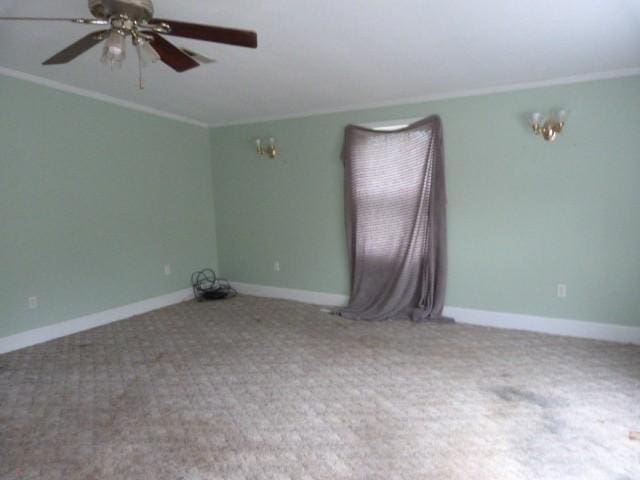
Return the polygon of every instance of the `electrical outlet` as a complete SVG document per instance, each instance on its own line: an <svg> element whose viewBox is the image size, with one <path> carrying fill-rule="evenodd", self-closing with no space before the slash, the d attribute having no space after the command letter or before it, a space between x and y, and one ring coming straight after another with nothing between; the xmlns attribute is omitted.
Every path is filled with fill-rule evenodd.
<svg viewBox="0 0 640 480"><path fill-rule="evenodd" d="M171 266L169 264L165 264L164 267L164 274L167 276L171 275Z"/></svg>
<svg viewBox="0 0 640 480"><path fill-rule="evenodd" d="M557 297L560 298L566 298L567 296L567 286L564 284L558 284L557 287Z"/></svg>
<svg viewBox="0 0 640 480"><path fill-rule="evenodd" d="M30 296L32 297L28 297L28 308L30 309L34 309L38 308L38 301L36 296Z"/></svg>
<svg viewBox="0 0 640 480"><path fill-rule="evenodd" d="M274 271L279 272L280 270L280 263L279 261L275 261L274 264L273 269L274 267Z"/></svg>

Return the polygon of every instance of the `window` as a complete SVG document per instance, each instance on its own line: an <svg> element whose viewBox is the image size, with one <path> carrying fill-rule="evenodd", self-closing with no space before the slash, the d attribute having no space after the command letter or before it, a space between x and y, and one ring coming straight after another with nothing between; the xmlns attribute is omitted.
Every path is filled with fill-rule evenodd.
<svg viewBox="0 0 640 480"><path fill-rule="evenodd" d="M391 131L400 129L404 128L413 123L421 119L419 118L412 118L408 119L402 119L369 123L361 125L364 127L380 131Z"/></svg>

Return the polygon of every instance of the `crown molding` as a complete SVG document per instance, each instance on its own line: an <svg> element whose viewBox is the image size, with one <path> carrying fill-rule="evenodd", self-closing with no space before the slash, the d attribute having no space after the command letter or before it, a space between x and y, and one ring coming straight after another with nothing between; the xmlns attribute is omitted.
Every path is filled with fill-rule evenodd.
<svg viewBox="0 0 640 480"><path fill-rule="evenodd" d="M640 67L591 73L538 81L474 89L455 91L416 97L409 97L387 101L375 102L363 104L353 104L327 109L317 109L293 114L258 117L235 121L209 124L187 117L146 106L93 91L0 66L0 75L6 76L26 81L69 93L90 98L148 114L169 119L204 128L216 128L301 118L313 116L349 112L442 100L505 93L516 91L574 84L593 81L614 79L640 75Z"/></svg>
<svg viewBox="0 0 640 480"><path fill-rule="evenodd" d="M134 102L120 99L104 94L74 86L69 85L56 81L0 66L0 75L6 76L51 88L57 90L85 97L137 111L160 117L166 118L188 124L198 126L202 128L208 128L208 124L187 117L138 104Z"/></svg>
<svg viewBox="0 0 640 480"><path fill-rule="evenodd" d="M261 117L230 122L223 122L209 125L210 128L217 128L267 122L302 118L319 115L324 115L354 111L360 111L372 109L414 104L434 101L503 93L556 86L568 85L593 81L615 79L640 75L640 67L584 74L545 80L474 89L447 92L436 94L363 104L353 104L336 108L313 110L302 113Z"/></svg>

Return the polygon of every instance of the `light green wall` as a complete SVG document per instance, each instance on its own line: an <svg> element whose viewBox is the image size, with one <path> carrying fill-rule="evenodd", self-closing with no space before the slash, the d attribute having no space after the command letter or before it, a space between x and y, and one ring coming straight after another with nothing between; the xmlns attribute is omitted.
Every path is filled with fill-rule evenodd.
<svg viewBox="0 0 640 480"><path fill-rule="evenodd" d="M0 337L187 288L190 273L197 268L216 263L211 160L207 129L146 114L6 77L0 77ZM27 310L27 297L37 295L40 306L34 310ZM164 276L163 267L167 262L173 269L172 276Z"/></svg>
<svg viewBox="0 0 640 480"><path fill-rule="evenodd" d="M343 220L342 168L339 158L344 125L440 114L443 119L449 204L449 284L447 305L640 326L640 133L640 77L628 78L303 118L212 129L210 134L214 164L214 188L221 273L235 281L335 293L349 292ZM561 106L572 110L566 131L553 145L531 134L525 122L526 113ZM254 139L275 136L282 155L274 160L255 155ZM568 284L568 298L556 298L556 284ZM282 264L280 273L272 269L276 259Z"/></svg>
<svg viewBox="0 0 640 480"><path fill-rule="evenodd" d="M640 326L640 254L640 193L636 187L640 174L640 77L467 98L214 129L204 129L0 76L0 337L73 318L185 288L192 270L210 264L235 281L337 293L349 292L343 220L342 169L339 157L344 125L440 114L444 122L449 210L450 278L447 305ZM551 145L530 134L522 118L527 112L566 105L572 112L566 132ZM282 153L275 161L254 154L254 138L275 135ZM555 296L556 283L568 284L568 298L561 300ZM37 295L40 308L27 310L27 296ZM163 264L170 263L174 272L167 278L163 273ZM272 270L275 261L280 260L281 272ZM214 219L217 223L218 265Z"/></svg>

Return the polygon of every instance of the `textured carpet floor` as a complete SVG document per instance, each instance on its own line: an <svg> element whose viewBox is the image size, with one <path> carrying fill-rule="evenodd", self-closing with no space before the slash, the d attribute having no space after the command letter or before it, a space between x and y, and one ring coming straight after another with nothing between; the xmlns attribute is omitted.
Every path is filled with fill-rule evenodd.
<svg viewBox="0 0 640 480"><path fill-rule="evenodd" d="M629 432L640 430L640 347L462 325L433 325L396 321L373 324L324 315L317 307L287 301L242 297L219 303L185 303L30 348L0 356L0 479L99 479L192 480L203 479L618 479L640 479L640 441L629 439Z"/></svg>

